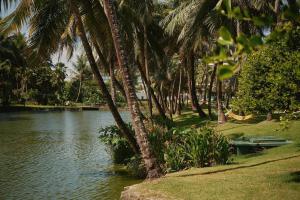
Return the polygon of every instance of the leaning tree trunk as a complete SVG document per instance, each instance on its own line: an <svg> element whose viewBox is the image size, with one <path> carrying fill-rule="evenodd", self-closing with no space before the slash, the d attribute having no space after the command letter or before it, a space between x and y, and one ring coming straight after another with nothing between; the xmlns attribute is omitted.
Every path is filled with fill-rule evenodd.
<svg viewBox="0 0 300 200"><path fill-rule="evenodd" d="M115 85L114 72L113 63L114 62L110 63L109 70L110 77L110 81L111 93L112 99L116 106L116 94Z"/></svg>
<svg viewBox="0 0 300 200"><path fill-rule="evenodd" d="M144 25L144 65L146 73L146 80L144 80L148 83L146 83L147 89L148 101L148 105L149 111L151 118L153 117L152 102L152 95L150 91L151 83L149 74L149 70L148 59L149 59L148 52L148 40L147 31L147 27L148 26Z"/></svg>
<svg viewBox="0 0 300 200"><path fill-rule="evenodd" d="M161 170L158 164L154 155L151 151L149 142L147 136L148 134L143 121L141 117L141 112L138 103L134 85L130 73L129 68L134 66L129 66L128 57L126 50L125 51L120 28L120 26L117 18L117 14L112 0L103 0L103 4L109 23L117 56L120 68L122 72L122 76L127 98L128 103L131 115L133 126L135 130L136 137L145 165L147 172L147 178L156 178L161 176Z"/></svg>
<svg viewBox="0 0 300 200"><path fill-rule="evenodd" d="M161 116L165 119L167 119L166 114L165 116L165 112L163 108L159 102L156 95L155 95L154 91L151 86L149 80L147 80L146 74L144 72L140 64L137 64L143 81L144 81L148 89L148 92L152 95L149 97L153 98L153 100L158 111Z"/></svg>
<svg viewBox="0 0 300 200"><path fill-rule="evenodd" d="M194 57L192 53L191 53L187 59L188 71L188 75L190 82L190 86L191 98L193 107L195 107L199 115L199 117L206 117L206 115L202 109L198 101L197 95L196 92L195 72L195 68Z"/></svg>
<svg viewBox="0 0 300 200"><path fill-rule="evenodd" d="M226 118L223 110L222 99L222 81L218 80L217 81L217 100L218 116L218 122L219 124L223 124L226 123Z"/></svg>
<svg viewBox="0 0 300 200"><path fill-rule="evenodd" d="M70 0L69 2L76 20L78 30L78 34L81 39L83 46L85 51L93 73L97 79L100 88L106 100L112 114L119 128L122 136L127 139L127 140L135 153L139 153L139 148L136 143L136 141L131 132L121 117L113 101L112 100L111 96L100 73L94 57L92 51L92 49L88 41L84 28L79 10L74 1Z"/></svg>
<svg viewBox="0 0 300 200"><path fill-rule="evenodd" d="M208 110L210 118L212 118L212 111L211 107L212 91L214 82L216 74L217 66L215 65L213 69L213 71L210 78L210 83L208 93Z"/></svg>

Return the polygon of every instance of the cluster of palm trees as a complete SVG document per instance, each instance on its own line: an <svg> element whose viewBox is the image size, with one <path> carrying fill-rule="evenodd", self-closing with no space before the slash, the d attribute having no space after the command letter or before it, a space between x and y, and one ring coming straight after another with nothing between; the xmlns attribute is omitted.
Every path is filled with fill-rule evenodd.
<svg viewBox="0 0 300 200"><path fill-rule="evenodd" d="M136 0L1 0L0 4L4 10L17 3L15 10L0 22L0 29L3 34L9 34L15 31L19 31L23 26L28 26L28 49L40 57L47 59L54 53L65 48L71 56L77 44L82 44L89 64L123 137L127 139L133 150L137 153L141 153L149 178L159 177L161 173L160 167L151 151L149 142L147 138L148 132L142 112L136 94L133 77L138 71L146 88L148 100L149 114L151 119L155 107L160 116L167 119L167 112L171 118L173 114L181 112L184 94L188 94L193 110L198 113L200 117L207 117L199 102L197 91L196 75L199 70L198 66L202 66L203 74L201 87L206 87L200 93L208 102L209 115L212 115L211 106L212 92L217 73L217 65L204 62L204 58L212 55L217 48L216 43L217 31L220 27L226 25L235 36L242 32L246 34L263 34L262 29L256 28L253 24L233 19L229 19L216 11L215 7L224 0L194 0L172 1ZM230 5L243 7L254 14L263 14L277 17L278 10L283 3L279 0L254 0L232 0ZM132 135L119 113L114 100L114 90L110 91L106 86L102 76L103 72L110 73L111 82L126 98L131 115L135 135ZM219 115L225 119L222 110L222 81L217 79L216 87L218 92L217 98ZM224 84L232 86L232 81Z"/></svg>

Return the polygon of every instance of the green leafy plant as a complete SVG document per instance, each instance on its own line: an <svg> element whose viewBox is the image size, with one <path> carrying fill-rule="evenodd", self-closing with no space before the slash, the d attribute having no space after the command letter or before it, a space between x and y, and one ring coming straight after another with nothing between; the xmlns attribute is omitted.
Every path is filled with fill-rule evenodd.
<svg viewBox="0 0 300 200"><path fill-rule="evenodd" d="M204 127L205 128L195 130L193 129L187 129L183 130L177 129L172 129L169 140L166 142L165 151L165 163L167 171L176 171L192 167L203 167L210 166L218 164L226 164L228 160L229 156L229 144L227 138L221 135L217 134L214 130L210 128Z"/></svg>
<svg viewBox="0 0 300 200"><path fill-rule="evenodd" d="M112 156L114 162L118 164L125 164L129 162L130 160L134 155L134 153L127 141L124 138L120 137L119 131L120 131L118 127L115 125L111 125L113 126L108 126L104 128L100 128L99 132L100 134L99 138L100 138L103 143L106 144ZM132 129L131 125L129 124L128 126Z"/></svg>

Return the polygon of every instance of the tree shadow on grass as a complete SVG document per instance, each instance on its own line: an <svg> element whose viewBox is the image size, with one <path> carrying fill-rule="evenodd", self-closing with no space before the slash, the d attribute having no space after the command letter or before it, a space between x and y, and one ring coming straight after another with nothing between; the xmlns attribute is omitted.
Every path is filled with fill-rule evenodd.
<svg viewBox="0 0 300 200"><path fill-rule="evenodd" d="M212 122L207 118L200 118L199 116L195 115L187 114L183 114L180 118L180 119L175 122L175 125L178 127L190 127L194 126L196 128L200 127L207 124Z"/></svg>
<svg viewBox="0 0 300 200"><path fill-rule="evenodd" d="M247 165L243 165L235 167L224 169L212 171L207 172L197 173L187 174L175 176L178 177L187 177L192 176L207 175L219 173L230 171L238 170L239 169L250 168L254 167L271 163L275 162L280 161L286 160L298 157L300 157L300 155L294 155L296 156L292 156L284 158L271 160L266 161L254 164Z"/></svg>
<svg viewBox="0 0 300 200"><path fill-rule="evenodd" d="M295 171L297 172L293 172L289 174L289 177L288 182L291 182L300 183L300 171Z"/></svg>
<svg viewBox="0 0 300 200"><path fill-rule="evenodd" d="M262 122L266 120L266 117L264 116L254 116L256 117L247 120L241 121L233 119L228 120L232 123L237 124L248 124L248 125L252 124L256 124Z"/></svg>
<svg viewBox="0 0 300 200"><path fill-rule="evenodd" d="M233 134L229 134L227 137L232 140L238 139L239 138L245 135L245 133L231 133Z"/></svg>

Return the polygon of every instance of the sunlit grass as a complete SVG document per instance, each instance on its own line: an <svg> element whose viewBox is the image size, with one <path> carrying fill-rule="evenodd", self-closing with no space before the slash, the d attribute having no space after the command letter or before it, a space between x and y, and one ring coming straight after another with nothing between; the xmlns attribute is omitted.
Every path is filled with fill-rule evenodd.
<svg viewBox="0 0 300 200"><path fill-rule="evenodd" d="M228 165L218 166L207 168L195 168L180 172L169 174L165 177L155 181L149 182L145 182L137 186L136 190L143 191L144 195L161 194L168 199L265 199L287 199L291 200L300 198L300 121L292 121L288 130L282 130L278 121L242 122L231 121L225 124L217 126L216 130L231 138L243 135L254 136L271 135L292 140L293 144L271 149L255 154L232 157L232 162ZM200 120L196 114L191 112L186 112L181 116L174 119L177 126L193 127L197 127L207 122ZM210 125L217 125L213 121Z"/></svg>

